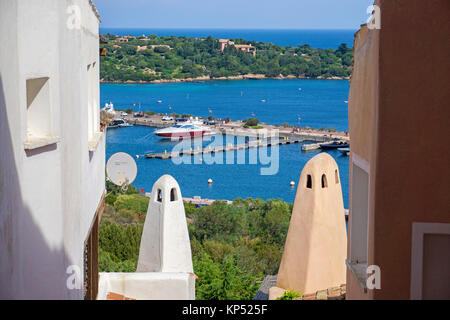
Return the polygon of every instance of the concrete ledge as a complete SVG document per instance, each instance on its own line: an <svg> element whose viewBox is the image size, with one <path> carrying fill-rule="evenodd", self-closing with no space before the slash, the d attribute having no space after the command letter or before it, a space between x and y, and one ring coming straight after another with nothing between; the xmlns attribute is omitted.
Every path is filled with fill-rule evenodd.
<svg viewBox="0 0 450 320"><path fill-rule="evenodd" d="M103 132L96 132L93 136L88 142L88 150L92 152L96 150L102 137L103 137Z"/></svg>
<svg viewBox="0 0 450 320"><path fill-rule="evenodd" d="M366 274L367 268L367 263L357 263L346 260L346 265L347 267L351 272L359 284L364 293L368 292L367 291L366 283L367 279L367 272Z"/></svg>
<svg viewBox="0 0 450 320"><path fill-rule="evenodd" d="M27 150L31 150L43 147L49 145L57 143L60 141L60 138L56 136L51 136L39 137L35 136L37 137L28 137L27 141L24 142L24 149Z"/></svg>
<svg viewBox="0 0 450 320"><path fill-rule="evenodd" d="M108 295L112 293L126 297L130 299L143 300L195 300L195 275L192 273L146 272L138 272L134 273L99 273L99 284L97 300L107 300Z"/></svg>

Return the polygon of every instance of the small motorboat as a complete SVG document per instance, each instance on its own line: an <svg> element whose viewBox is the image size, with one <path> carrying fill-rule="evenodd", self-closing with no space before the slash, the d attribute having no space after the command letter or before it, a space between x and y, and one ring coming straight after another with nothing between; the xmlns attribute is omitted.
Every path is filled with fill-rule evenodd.
<svg viewBox="0 0 450 320"><path fill-rule="evenodd" d="M332 143L328 143L320 144L321 149L327 150L334 149L344 148L348 148L350 147L349 143L341 141L333 141Z"/></svg>
<svg viewBox="0 0 450 320"><path fill-rule="evenodd" d="M133 126L133 125L127 122L123 119L113 119L109 125L108 124L108 128L112 128L127 127Z"/></svg>
<svg viewBox="0 0 450 320"><path fill-rule="evenodd" d="M338 152L339 151L344 155L348 155L350 151L350 148L349 147L345 147L343 148L338 148Z"/></svg>

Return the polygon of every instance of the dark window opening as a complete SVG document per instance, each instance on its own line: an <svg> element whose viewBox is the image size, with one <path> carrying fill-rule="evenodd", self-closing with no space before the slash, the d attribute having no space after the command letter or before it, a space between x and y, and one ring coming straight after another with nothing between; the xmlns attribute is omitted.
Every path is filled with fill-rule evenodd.
<svg viewBox="0 0 450 320"><path fill-rule="evenodd" d="M170 194L170 201L176 201L177 199L177 195L176 188L172 188Z"/></svg>
<svg viewBox="0 0 450 320"><path fill-rule="evenodd" d="M162 202L162 191L163 190L159 189L157 191L157 200L158 202Z"/></svg>
<svg viewBox="0 0 450 320"><path fill-rule="evenodd" d="M328 187L327 183L327 179L325 174L323 174L322 177L322 188L326 188Z"/></svg>
<svg viewBox="0 0 450 320"><path fill-rule="evenodd" d="M337 185L339 182L339 176L337 168L335 171L335 181Z"/></svg>
<svg viewBox="0 0 450 320"><path fill-rule="evenodd" d="M306 187L312 189L312 177L311 175L307 175L307 183Z"/></svg>

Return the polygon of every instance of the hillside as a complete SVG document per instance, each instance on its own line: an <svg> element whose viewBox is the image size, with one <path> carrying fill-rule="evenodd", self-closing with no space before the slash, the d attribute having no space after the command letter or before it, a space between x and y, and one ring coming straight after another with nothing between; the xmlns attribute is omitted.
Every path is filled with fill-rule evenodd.
<svg viewBox="0 0 450 320"><path fill-rule="evenodd" d="M192 80L225 79L229 78L233 79L250 78L254 79L269 78L329 78L336 79L349 77L351 70L353 50L344 44L340 45L338 49L313 49L308 45L299 45L295 47L282 47L275 44L234 39L234 44L225 45L222 52L220 40L209 37L201 39L171 36L167 37L159 37L155 35L147 37L119 37L107 33L104 37L108 39L108 43L102 44L100 48L107 48L106 56L101 57L100 79L104 82L162 82ZM243 52L249 48L252 52Z"/></svg>

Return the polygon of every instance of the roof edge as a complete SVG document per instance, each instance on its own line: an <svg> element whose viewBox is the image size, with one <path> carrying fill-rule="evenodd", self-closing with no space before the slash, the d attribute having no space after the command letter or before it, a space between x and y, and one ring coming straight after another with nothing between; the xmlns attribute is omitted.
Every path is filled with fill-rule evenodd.
<svg viewBox="0 0 450 320"><path fill-rule="evenodd" d="M93 1L94 0L88 0L91 7L94 13L99 21L100 23L101 21L101 17Z"/></svg>

